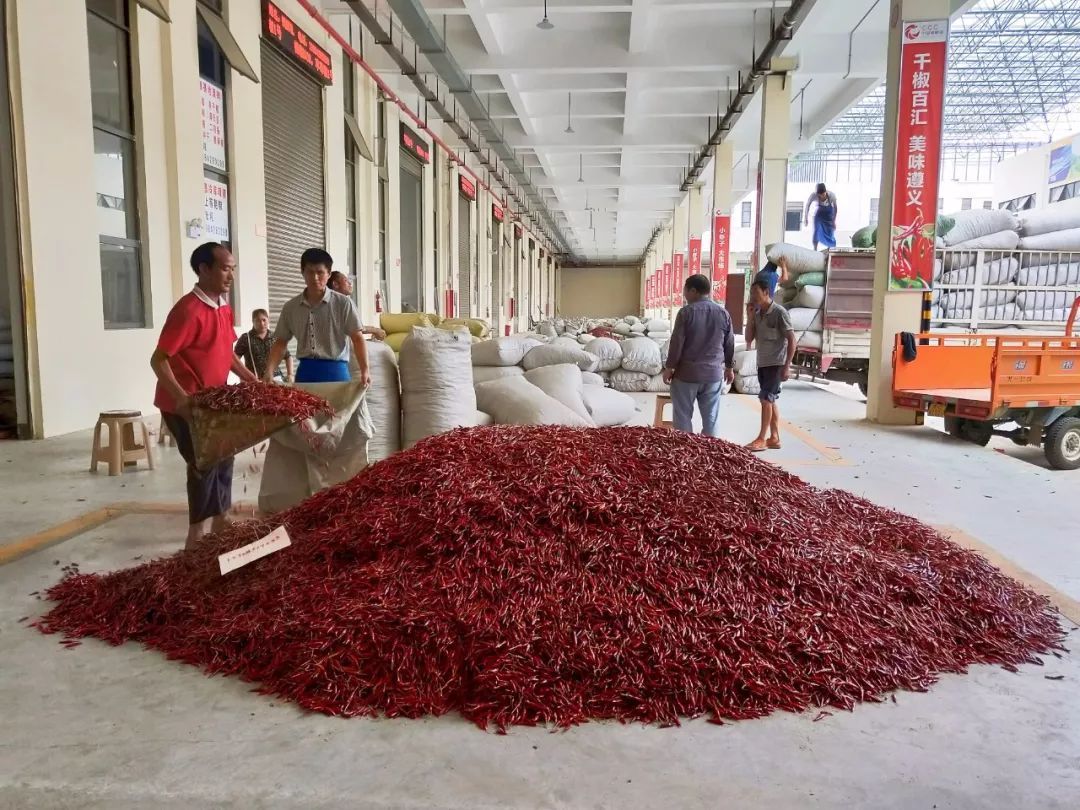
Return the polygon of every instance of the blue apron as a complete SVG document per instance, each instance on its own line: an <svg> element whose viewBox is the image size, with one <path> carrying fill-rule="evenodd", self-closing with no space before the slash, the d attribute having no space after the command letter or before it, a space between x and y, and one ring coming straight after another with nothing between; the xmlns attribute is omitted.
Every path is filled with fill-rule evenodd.
<svg viewBox="0 0 1080 810"><path fill-rule="evenodd" d="M338 359L332 360L313 358L300 358L299 365L295 378L297 383L344 382L351 381L348 361Z"/></svg>
<svg viewBox="0 0 1080 810"><path fill-rule="evenodd" d="M819 201L814 220L814 243L831 248L836 247L835 232L835 209L830 202L823 204Z"/></svg>

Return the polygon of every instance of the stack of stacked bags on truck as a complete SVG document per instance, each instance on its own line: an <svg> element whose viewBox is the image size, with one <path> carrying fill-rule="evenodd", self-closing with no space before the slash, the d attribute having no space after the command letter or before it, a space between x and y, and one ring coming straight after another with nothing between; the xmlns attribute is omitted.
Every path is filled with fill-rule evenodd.
<svg viewBox="0 0 1080 810"><path fill-rule="evenodd" d="M449 331L465 328L470 333L472 342L477 342L490 335L490 324L480 319L445 319L435 313L382 313L380 317L380 326L386 333L385 341L396 353L400 352L405 339L409 337L414 327L427 328L438 328Z"/></svg>
<svg viewBox="0 0 1080 810"><path fill-rule="evenodd" d="M1021 322L1040 321L1065 322L1074 301L1080 293L1080 209L1052 210L1024 212L1020 214L1019 269L1017 273L1017 284L1022 287L1047 287L1060 289L1040 290L1021 290L1017 295L1016 304Z"/></svg>
<svg viewBox="0 0 1080 810"><path fill-rule="evenodd" d="M933 320L967 320L973 318L1007 323L1020 320L1016 305L1017 293L1016 289L982 290L976 303L974 289L954 289L980 284L986 286L1012 286L1016 284L1020 265L1016 252L1021 240L1020 223L1015 213L1007 210L971 209L939 218L937 246L946 250L935 262L932 316ZM978 266L979 251L984 251L980 275Z"/></svg>
<svg viewBox="0 0 1080 810"><path fill-rule="evenodd" d="M785 243L778 243L767 247L767 258L777 265L781 259L786 259L789 278L778 287L776 297L778 302L788 311L799 349L820 350L823 344L823 311L825 299L826 269L826 254L798 246Z"/></svg>

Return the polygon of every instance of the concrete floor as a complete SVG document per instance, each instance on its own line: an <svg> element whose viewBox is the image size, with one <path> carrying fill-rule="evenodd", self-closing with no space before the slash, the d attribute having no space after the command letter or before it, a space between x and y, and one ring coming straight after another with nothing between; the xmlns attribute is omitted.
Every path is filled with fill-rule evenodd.
<svg viewBox="0 0 1080 810"><path fill-rule="evenodd" d="M57 581L60 565L76 561L85 572L123 567L179 548L185 520L178 514L128 514L0 567L0 808L644 807L879 808L1073 808L1080 805L1080 657L1072 655L1012 674L992 667L946 678L926 694L897 693L895 703L859 706L853 713L782 715L720 727L699 721L670 729L594 723L565 732L515 728L506 737L482 732L456 717L416 721L342 720L300 713L294 706L258 696L236 679L211 678L130 644L116 649L92 640L70 651L18 622L45 607L29 593ZM954 525L1072 598L1080 598L1080 554L1076 554L1080 474L1048 471L1026 460L959 443L932 429L884 429L861 423L862 405L849 391L795 383L783 394L783 413L799 430L786 435L784 449L766 456L819 486L839 486L939 525ZM173 449L164 451L159 470L114 478L86 473L89 438L82 435L33 444L0 443L0 485L9 499L0 533L0 548L14 539L116 502L179 503L184 473ZM744 442L757 430L755 401L729 396L722 411L725 437ZM236 498L255 500L259 463L250 453L237 467ZM641 422L652 419L652 397L643 396Z"/></svg>

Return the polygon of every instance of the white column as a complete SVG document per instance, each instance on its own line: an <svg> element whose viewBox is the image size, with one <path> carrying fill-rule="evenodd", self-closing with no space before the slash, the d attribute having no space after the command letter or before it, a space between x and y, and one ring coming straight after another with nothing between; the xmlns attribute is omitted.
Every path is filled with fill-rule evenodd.
<svg viewBox="0 0 1080 810"><path fill-rule="evenodd" d="M889 250L880 248L876 253L867 414L869 421L895 425L910 425L920 423L922 415L914 411L894 408L892 402L892 350L896 334L903 331L916 332L920 331L922 296L919 292L889 290ZM882 247L891 245L892 203L896 174L907 167L897 167L895 161L901 62L901 37L904 22L950 18L955 4L952 0L892 0L888 44L883 154L877 244ZM936 200L938 196L938 188L926 188L924 193Z"/></svg>
<svg viewBox="0 0 1080 810"><path fill-rule="evenodd" d="M766 245L783 240L785 235L786 191L790 134L791 78L787 72L796 68L794 60L778 59L773 62L773 72L766 77L762 89L762 107L758 177L757 214L754 262L760 263Z"/></svg>

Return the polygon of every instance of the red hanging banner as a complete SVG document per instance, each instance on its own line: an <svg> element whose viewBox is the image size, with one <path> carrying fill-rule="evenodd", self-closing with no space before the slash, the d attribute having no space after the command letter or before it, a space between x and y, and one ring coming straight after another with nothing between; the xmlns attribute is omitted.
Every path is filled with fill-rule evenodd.
<svg viewBox="0 0 1080 810"><path fill-rule="evenodd" d="M941 143L946 74L949 20L901 22L902 42L894 184L890 248L890 290L928 290L932 283L941 154Z"/></svg>
<svg viewBox="0 0 1080 810"><path fill-rule="evenodd" d="M728 268L729 264L730 216L724 214L718 209L714 214L712 229L711 262L711 276L713 291L713 300L724 304L726 299Z"/></svg>
<svg viewBox="0 0 1080 810"><path fill-rule="evenodd" d="M682 288L684 287L684 255L680 252L673 255L673 279L671 291L672 293L672 303L679 306Z"/></svg>
<svg viewBox="0 0 1080 810"><path fill-rule="evenodd" d="M667 262L663 264L662 306L669 306L673 300L672 288L673 280L673 268L671 262Z"/></svg>
<svg viewBox="0 0 1080 810"><path fill-rule="evenodd" d="M701 270L701 238L690 238L688 246L688 276L693 275L700 274Z"/></svg>

